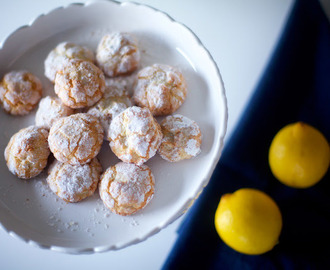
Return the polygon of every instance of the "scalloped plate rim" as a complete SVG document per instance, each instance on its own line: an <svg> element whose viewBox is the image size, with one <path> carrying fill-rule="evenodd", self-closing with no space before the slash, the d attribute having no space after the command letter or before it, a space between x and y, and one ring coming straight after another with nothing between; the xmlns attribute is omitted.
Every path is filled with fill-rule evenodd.
<svg viewBox="0 0 330 270"><path fill-rule="evenodd" d="M35 23L37 23L39 19L62 9L67 9L76 6L83 8L85 8L98 3L110 4L114 4L122 6L128 5L131 6L141 6L152 10L167 17L167 19L183 28L191 34L199 46L204 50L216 69L218 79L222 88L221 94L222 111L224 115L223 123L221 123L223 127L219 140L217 143L217 151L212 162L211 168L205 177L201 182L198 188L199 192L192 197L188 198L181 209L180 209L174 214L167 221L156 227L150 232L140 237L135 238L128 242L115 244L116 245L106 245L88 248L83 248L65 247L54 245L45 245L17 234L15 231L9 229L3 225L0 220L0 227L12 237L23 241L32 246L36 246L39 248L70 254L85 254L106 252L106 251L122 249L131 245L139 243L154 235L176 220L188 210L208 183L215 168L220 158L224 144L224 140L227 130L228 114L228 110L224 84L218 67L213 57L203 44L198 36L186 25L176 20L165 12L148 5L134 2L120 2L112 0L107 1L97 0L91 0L84 3L76 2L78 3L72 3L54 8L31 19L29 23L19 27L2 39L0 43L0 52L6 46L6 42L23 30L27 28L33 27Z"/></svg>

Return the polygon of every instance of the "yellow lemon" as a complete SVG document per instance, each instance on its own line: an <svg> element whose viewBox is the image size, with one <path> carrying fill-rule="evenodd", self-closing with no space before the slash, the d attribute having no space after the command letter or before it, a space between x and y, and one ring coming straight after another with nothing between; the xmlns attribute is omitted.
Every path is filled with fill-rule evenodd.
<svg viewBox="0 0 330 270"><path fill-rule="evenodd" d="M274 176L285 185L296 188L306 188L312 186L321 180L326 173L328 169L330 161L330 151L329 144L321 132L306 123L300 122L290 124L281 129L275 136L270 146L269 153L269 165Z"/></svg>
<svg viewBox="0 0 330 270"><path fill-rule="evenodd" d="M221 198L215 214L215 226L218 233L222 240L229 246L235 250L242 253L252 255L256 255L264 253L270 250L278 243L278 239L282 228L282 218L280 210L274 200L265 193L259 190L248 188L242 188L231 194L224 194Z"/></svg>

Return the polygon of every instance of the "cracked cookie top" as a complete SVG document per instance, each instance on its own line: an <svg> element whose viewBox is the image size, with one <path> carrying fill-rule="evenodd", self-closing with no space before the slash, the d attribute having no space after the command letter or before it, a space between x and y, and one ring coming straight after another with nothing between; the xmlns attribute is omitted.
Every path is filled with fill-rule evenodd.
<svg viewBox="0 0 330 270"><path fill-rule="evenodd" d="M56 120L62 117L68 116L74 113L73 109L63 104L59 98L47 96L40 100L37 112L36 113L35 120L35 124L38 126L42 126L48 129L50 129L50 128Z"/></svg>
<svg viewBox="0 0 330 270"><path fill-rule="evenodd" d="M46 166L47 165L48 157L50 153L47 140L48 136L48 130L42 127L31 126L26 128L22 129L12 136L6 148L4 153L7 166L11 173L18 176L19 178L28 179L36 176L41 173Z"/></svg>
<svg viewBox="0 0 330 270"><path fill-rule="evenodd" d="M201 146L202 136L200 129L196 122L182 115L177 114L175 115L167 116L161 123L161 127L163 135L163 138L160 146L158 152L162 158L166 160L171 162L175 162L186 159L189 159L199 154L201 150Z"/></svg>
<svg viewBox="0 0 330 270"><path fill-rule="evenodd" d="M40 80L36 76L29 72L25 71L11 71L4 76L0 84L0 102L7 113L14 115L24 115L28 114L31 110L35 108L40 99L42 95L42 85Z"/></svg>
<svg viewBox="0 0 330 270"><path fill-rule="evenodd" d="M107 76L112 77L128 74L132 72L138 67L140 59L140 54L138 46L137 41L133 35L129 33L114 32L106 35L102 38L97 48L96 55L96 60L97 64L103 71Z"/></svg>
<svg viewBox="0 0 330 270"><path fill-rule="evenodd" d="M161 142L162 134L160 126L147 108L142 108L134 106L127 109L115 117L110 124L108 139L110 142L110 146L112 150L118 158L125 162L134 163L138 165L142 164L155 155L156 152Z"/></svg>
<svg viewBox="0 0 330 270"><path fill-rule="evenodd" d="M58 196L62 199L67 202L77 202L82 200L92 195L95 191L97 187L100 177L102 171L102 167L97 158L93 158L90 163L85 164L81 165L71 165L66 163L62 163L56 160L54 162L50 167L48 173L47 182L51 190Z"/></svg>
<svg viewBox="0 0 330 270"><path fill-rule="evenodd" d="M186 97L187 91L187 87L186 82L181 72L172 66L161 64L155 64L151 66L148 66L139 71L137 75L137 79L135 85L133 99L138 106L149 108L154 116L162 116L171 114L177 110L183 103Z"/></svg>
<svg viewBox="0 0 330 270"><path fill-rule="evenodd" d="M51 127L48 140L50 149L56 159L64 163L68 163L72 165L83 164L90 162L99 152L103 141L104 131L98 119L91 115L83 113L79 113L58 119Z"/></svg>
<svg viewBox="0 0 330 270"><path fill-rule="evenodd" d="M105 206L115 213L123 216L130 215L145 207L153 197L154 193L154 177L149 167L145 165L138 166L134 164L120 162L113 166L108 168L101 177L99 185L99 190L100 196Z"/></svg>
<svg viewBox="0 0 330 270"><path fill-rule="evenodd" d="M82 108L91 106L95 104L103 95L105 88L105 78L103 72L97 67L92 63L88 61L78 60L70 60L68 64L61 70L56 73L54 90L63 103L67 106L73 108Z"/></svg>
<svg viewBox="0 0 330 270"><path fill-rule="evenodd" d="M55 83L55 76L58 71L63 69L70 59L78 59L93 62L95 61L94 52L87 47L79 45L71 42L62 42L55 47L48 55L44 63L45 75L51 82Z"/></svg>

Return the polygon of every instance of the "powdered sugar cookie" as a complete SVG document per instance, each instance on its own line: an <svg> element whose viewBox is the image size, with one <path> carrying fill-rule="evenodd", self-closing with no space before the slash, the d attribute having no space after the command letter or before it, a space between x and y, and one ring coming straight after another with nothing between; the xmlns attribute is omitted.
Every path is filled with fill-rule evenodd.
<svg viewBox="0 0 330 270"><path fill-rule="evenodd" d="M126 84L123 83L123 81L106 80L106 89L103 97L93 106L89 109L87 113L91 114L99 119L104 129L105 135L104 139L107 139L108 130L112 119L120 113L132 105L132 103L127 90L126 89Z"/></svg>
<svg viewBox="0 0 330 270"><path fill-rule="evenodd" d="M54 162L51 166L48 172L47 182L51 190L58 196L62 199L67 202L77 202L82 200L92 195L95 191L97 187L100 177L102 170L102 168L97 158L93 158L91 162L83 165L71 165L66 163L62 163L56 160Z"/></svg>
<svg viewBox="0 0 330 270"><path fill-rule="evenodd" d="M0 84L0 101L5 111L13 115L23 115L28 114L31 110L35 108L40 99L42 95L42 85L40 81L36 76L29 72L25 71L13 71L6 74L3 78Z"/></svg>
<svg viewBox="0 0 330 270"><path fill-rule="evenodd" d="M103 72L91 62L80 60L70 60L66 66L61 70L56 73L54 90L64 104L72 108L82 108L91 106L95 104L103 95L105 87L105 80Z"/></svg>
<svg viewBox="0 0 330 270"><path fill-rule="evenodd" d="M12 136L6 148L4 153L6 161L9 171L20 178L29 179L36 176L41 173L47 164L48 157L50 153L47 140L48 134L48 130L42 127L31 126L21 130Z"/></svg>
<svg viewBox="0 0 330 270"><path fill-rule="evenodd" d="M73 109L63 104L59 98L47 96L48 97L43 98L40 100L38 109L36 113L35 120L35 124L38 126L42 126L48 129L49 129L56 120L62 117L68 116L74 113Z"/></svg>
<svg viewBox="0 0 330 270"><path fill-rule="evenodd" d="M110 142L110 146L112 150L118 158L125 162L134 163L138 165L141 165L153 156L154 156L161 142L162 137L162 133L159 125L150 112L149 109L134 106L127 109L115 117L111 122L109 130L108 139Z"/></svg>
<svg viewBox="0 0 330 270"><path fill-rule="evenodd" d="M103 129L98 119L91 115L83 113L79 113L58 119L52 126L50 130L48 140L50 149L56 159L64 163L68 163L72 165L84 164L90 162L99 153L103 140Z"/></svg>
<svg viewBox="0 0 330 270"><path fill-rule="evenodd" d="M96 54L96 58L97 64L104 72L107 76L112 77L128 74L134 71L138 66L140 59L140 54L137 42L134 36L128 33L115 32L104 36L101 40L97 48Z"/></svg>
<svg viewBox="0 0 330 270"><path fill-rule="evenodd" d="M146 67L139 71L137 75L137 79L134 91L133 99L138 106L149 108L154 116L168 115L176 111L182 104L186 98L187 90L186 82L181 72L180 72L175 68L167 65L159 64L154 64L154 65Z"/></svg>
<svg viewBox="0 0 330 270"><path fill-rule="evenodd" d="M161 122L161 126L163 134L162 142L158 150L158 152L162 158L168 161L175 162L186 159L189 159L199 154L201 150L200 148L201 146L202 135L199 127L196 122L184 116L176 114L172 116L168 116Z"/></svg>
<svg viewBox="0 0 330 270"><path fill-rule="evenodd" d="M99 190L100 196L105 206L115 213L123 216L130 215L145 207L153 197L154 191L154 177L149 167L145 165L138 166L134 164L121 162L107 169L101 177L101 180L99 184Z"/></svg>
<svg viewBox="0 0 330 270"><path fill-rule="evenodd" d="M59 44L50 52L45 60L44 65L45 71L45 75L50 81L54 83L55 79L56 72L63 69L70 59L78 59L93 62L95 61L94 52L87 47L76 44L69 42L63 42Z"/></svg>

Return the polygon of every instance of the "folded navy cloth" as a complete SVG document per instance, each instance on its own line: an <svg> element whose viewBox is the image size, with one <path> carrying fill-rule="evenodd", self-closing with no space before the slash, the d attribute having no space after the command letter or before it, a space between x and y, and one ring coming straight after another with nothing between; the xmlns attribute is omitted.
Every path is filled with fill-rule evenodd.
<svg viewBox="0 0 330 270"><path fill-rule="evenodd" d="M178 232L178 239L164 265L163 269L308 269L330 269L330 175L329 171L319 183L309 189L296 189L285 186L275 179L270 170L268 163L268 149L273 138L279 129L288 124L298 121L303 121L319 129L329 141L330 137L330 25L318 1L308 0L296 0L282 35L270 61L243 115L231 137L226 144L219 162L208 185L189 211ZM238 253L226 245L219 237L214 226L214 215L221 196L225 193L231 193L240 188L246 187L256 188L264 191L272 197L280 207L283 218L283 227L278 245L265 254L252 256Z"/></svg>

